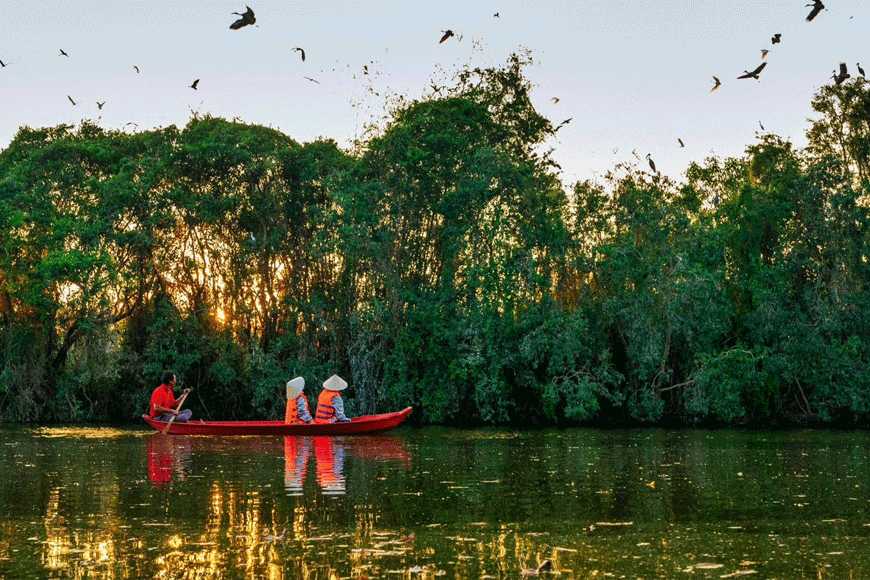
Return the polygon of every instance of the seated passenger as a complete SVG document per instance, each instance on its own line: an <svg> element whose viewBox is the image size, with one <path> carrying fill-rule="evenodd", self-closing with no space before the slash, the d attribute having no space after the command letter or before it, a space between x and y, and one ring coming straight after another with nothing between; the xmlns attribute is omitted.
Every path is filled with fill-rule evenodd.
<svg viewBox="0 0 870 580"><path fill-rule="evenodd" d="M285 424L309 424L313 421L311 416L307 399L303 394L305 382L303 377L297 377L287 382L286 387L287 401L285 413Z"/></svg>
<svg viewBox="0 0 870 580"><path fill-rule="evenodd" d="M323 390L319 396L315 419L316 423L350 422L351 420L345 416L342 397L339 392L347 387L347 383L336 375L334 375L323 383Z"/></svg>

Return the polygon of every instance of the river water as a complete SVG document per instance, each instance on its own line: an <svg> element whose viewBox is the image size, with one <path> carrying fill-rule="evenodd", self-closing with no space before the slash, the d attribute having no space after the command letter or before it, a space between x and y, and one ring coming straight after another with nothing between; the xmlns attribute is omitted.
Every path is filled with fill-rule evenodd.
<svg viewBox="0 0 870 580"><path fill-rule="evenodd" d="M518 432L504 429L464 430L402 427L383 435L348 437L166 437L144 428L2 427L0 434L0 580L24 578L333 579L587 579L720 578L817 579L870 578L870 433L859 431L550 430ZM544 560L552 562L553 572L537 572Z"/></svg>

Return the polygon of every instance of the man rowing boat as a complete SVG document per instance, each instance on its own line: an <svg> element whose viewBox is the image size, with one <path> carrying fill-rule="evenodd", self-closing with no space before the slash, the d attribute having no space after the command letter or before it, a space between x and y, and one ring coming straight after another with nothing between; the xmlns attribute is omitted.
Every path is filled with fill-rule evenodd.
<svg viewBox="0 0 870 580"><path fill-rule="evenodd" d="M160 421L168 421L174 416L176 422L186 422L192 417L192 412L189 408L181 411L175 408L177 403L173 393L173 389L177 383L177 379L175 373L171 371L165 371L162 376L162 384L153 391L150 402L150 416L154 419ZM185 388L182 394L185 395L190 392L190 388Z"/></svg>

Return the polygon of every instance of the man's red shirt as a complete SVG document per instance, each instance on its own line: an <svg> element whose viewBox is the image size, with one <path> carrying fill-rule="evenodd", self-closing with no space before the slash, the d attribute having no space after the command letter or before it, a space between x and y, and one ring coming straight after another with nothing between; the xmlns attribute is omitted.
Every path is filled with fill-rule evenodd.
<svg viewBox="0 0 870 580"><path fill-rule="evenodd" d="M166 384L162 384L154 390L150 402L150 416L153 418L163 413L155 410L155 405L159 405L165 408L174 408L176 401L172 389L172 387Z"/></svg>

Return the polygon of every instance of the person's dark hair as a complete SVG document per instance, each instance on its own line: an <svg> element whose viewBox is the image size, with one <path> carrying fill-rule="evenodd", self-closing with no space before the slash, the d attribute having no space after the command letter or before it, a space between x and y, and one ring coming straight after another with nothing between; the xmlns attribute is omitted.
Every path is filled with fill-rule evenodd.
<svg viewBox="0 0 870 580"><path fill-rule="evenodd" d="M167 370L163 372L162 377L162 382L163 384L167 384L172 381L175 377L175 373L172 371Z"/></svg>

